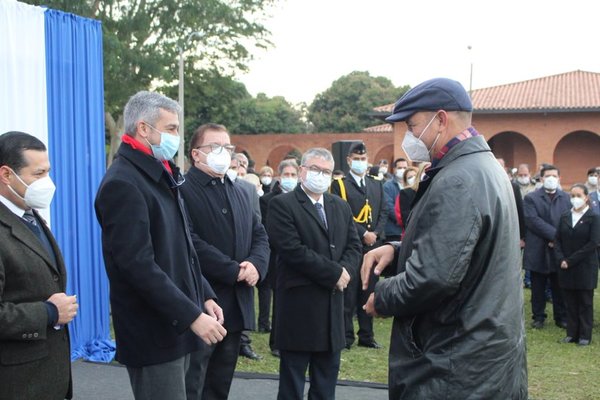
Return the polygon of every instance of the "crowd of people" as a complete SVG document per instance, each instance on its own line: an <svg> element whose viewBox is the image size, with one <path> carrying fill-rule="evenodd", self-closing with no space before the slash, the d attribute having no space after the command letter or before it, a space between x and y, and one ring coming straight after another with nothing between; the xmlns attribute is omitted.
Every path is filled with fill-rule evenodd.
<svg viewBox="0 0 600 400"><path fill-rule="evenodd" d="M527 382L522 283L531 287L532 327L542 330L546 319L546 298L551 294L554 322L567 330L560 342L588 346L592 340L593 294L598 279L600 234L599 168L590 168L584 183L562 190L559 167L544 163L534 177L526 163L509 170L494 156L484 138L471 124L472 103L465 89L456 81L438 77L416 86L398 100L388 121L408 125L402 146L408 157L371 163L366 145L357 141L346 154L348 172L336 170L330 150L312 147L300 159L286 158L276 166L258 168L244 153L236 153L226 126L210 123L197 127L186 151L191 167L184 173L171 161L179 147L179 104L162 94L144 91L131 96L124 110L125 133L116 156L99 186L94 207L102 232L102 249L108 278L118 361L126 366L135 399L227 399L238 357L261 358L252 348L250 331L270 333L271 354L279 358L279 399L302 399L308 370L310 399L334 399L342 351L351 351L355 344L378 352L383 346L374 339L373 317L394 316L389 354L389 399L460 398L527 399ZM36 209L48 208L54 191L46 148L37 138L19 131L0 135L0 342L2 358L0 365L0 398L71 398L72 390L68 349L68 323L77 315L77 298L65 294L65 271L59 248ZM258 289L258 317L254 307L254 287Z"/></svg>

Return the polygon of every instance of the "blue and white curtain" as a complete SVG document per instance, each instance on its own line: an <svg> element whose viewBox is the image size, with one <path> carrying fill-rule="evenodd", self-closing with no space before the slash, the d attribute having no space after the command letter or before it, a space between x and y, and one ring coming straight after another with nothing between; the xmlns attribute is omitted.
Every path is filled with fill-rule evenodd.
<svg viewBox="0 0 600 400"><path fill-rule="evenodd" d="M0 5L0 134L13 130L29 133L41 139L48 147L52 169L51 175L58 189L47 217L64 256L68 275L67 294L76 294L80 307L78 315L70 325L71 333L72 359L84 358L94 361L111 361L114 355L114 344L110 339L109 320L108 284L102 260L100 231L94 215L93 202L100 181L105 171L105 143L103 98L102 29L100 22L58 11L29 5L12 0L1 0Z"/></svg>

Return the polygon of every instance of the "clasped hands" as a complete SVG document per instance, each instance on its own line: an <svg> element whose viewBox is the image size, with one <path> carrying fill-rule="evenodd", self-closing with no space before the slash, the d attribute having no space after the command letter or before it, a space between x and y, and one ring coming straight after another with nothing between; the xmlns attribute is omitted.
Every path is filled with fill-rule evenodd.
<svg viewBox="0 0 600 400"><path fill-rule="evenodd" d="M336 290L342 291L347 287L351 279L351 278L348 272L345 267L342 267L342 272L335 286Z"/></svg>
<svg viewBox="0 0 600 400"><path fill-rule="evenodd" d="M203 313L191 324L190 329L208 345L215 344L223 340L227 333L226 329L223 327L224 317L222 309L213 299L205 300L204 307L205 312Z"/></svg>
<svg viewBox="0 0 600 400"><path fill-rule="evenodd" d="M239 271L238 275L237 282L245 281L249 286L255 286L258 282L260 276L255 266L249 261L243 261L239 266Z"/></svg>

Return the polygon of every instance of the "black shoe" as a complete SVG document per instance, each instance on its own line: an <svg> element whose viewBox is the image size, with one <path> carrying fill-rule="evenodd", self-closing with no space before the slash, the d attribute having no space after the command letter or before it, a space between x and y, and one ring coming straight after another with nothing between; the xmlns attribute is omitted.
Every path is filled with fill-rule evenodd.
<svg viewBox="0 0 600 400"><path fill-rule="evenodd" d="M580 339L577 344L577 346L589 346L590 344L590 340L584 339Z"/></svg>
<svg viewBox="0 0 600 400"><path fill-rule="evenodd" d="M352 346L352 343L346 343L345 348L345 349L350 350Z"/></svg>
<svg viewBox="0 0 600 400"><path fill-rule="evenodd" d="M245 344L247 345L241 345L240 348L239 355L254 360L261 360L262 358L263 357L254 352L250 345Z"/></svg>
<svg viewBox="0 0 600 400"><path fill-rule="evenodd" d="M271 355L275 357L280 358L280 354L279 350L275 349L271 350Z"/></svg>
<svg viewBox="0 0 600 400"><path fill-rule="evenodd" d="M555 325L560 328L567 329L567 322L565 321L555 321Z"/></svg>
<svg viewBox="0 0 600 400"><path fill-rule="evenodd" d="M376 349L380 349L383 347L379 344L373 339L374 340L368 341L359 341L357 345L361 347L364 347Z"/></svg>
<svg viewBox="0 0 600 400"><path fill-rule="evenodd" d="M559 343L574 343L578 341L572 337L568 336L567 336L560 340L559 339Z"/></svg>
<svg viewBox="0 0 600 400"><path fill-rule="evenodd" d="M534 320L531 325L532 328L535 329L542 329L544 326L544 321L542 320Z"/></svg>
<svg viewBox="0 0 600 400"><path fill-rule="evenodd" d="M271 328L269 327L259 327L258 329L258 333L269 333L271 332Z"/></svg>

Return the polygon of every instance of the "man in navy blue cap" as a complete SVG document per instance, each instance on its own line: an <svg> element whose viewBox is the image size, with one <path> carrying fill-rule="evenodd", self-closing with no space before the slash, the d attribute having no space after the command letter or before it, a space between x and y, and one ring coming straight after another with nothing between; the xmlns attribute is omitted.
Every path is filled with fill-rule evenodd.
<svg viewBox="0 0 600 400"><path fill-rule="evenodd" d="M396 258L396 276L377 282L374 291L364 308L371 315L394 316L389 358L389 399L431 399L444 398L527 399L527 373L522 303L518 217L510 181L492 153L484 138L471 126L472 104L468 94L459 82L441 78L427 81L415 87L398 100L388 122L404 121L408 128L401 145L411 161L432 162L419 186L402 243L381 246L365 255L361 273L365 284L373 266L377 275Z"/></svg>

